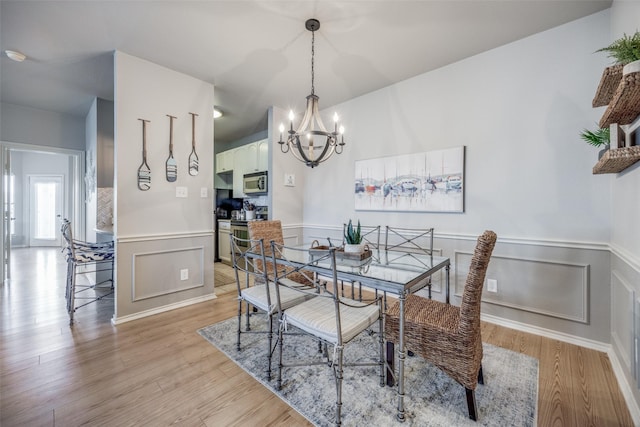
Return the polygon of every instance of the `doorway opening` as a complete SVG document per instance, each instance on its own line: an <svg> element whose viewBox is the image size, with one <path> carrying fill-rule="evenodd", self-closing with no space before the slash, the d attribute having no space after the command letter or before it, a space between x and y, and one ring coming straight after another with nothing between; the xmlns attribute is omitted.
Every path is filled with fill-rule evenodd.
<svg viewBox="0 0 640 427"><path fill-rule="evenodd" d="M71 218L74 228L80 232L78 238L84 238L85 218L83 194L84 155L83 151L16 143L0 142L0 157L2 168L0 191L3 211L0 226L3 242L0 252L0 276L3 284L11 279L11 249L47 246L61 246L60 224L63 217Z"/></svg>

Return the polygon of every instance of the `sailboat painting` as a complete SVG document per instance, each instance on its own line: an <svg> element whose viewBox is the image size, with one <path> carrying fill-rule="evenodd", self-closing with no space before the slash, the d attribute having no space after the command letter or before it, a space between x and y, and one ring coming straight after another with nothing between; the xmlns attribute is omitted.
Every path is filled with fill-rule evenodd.
<svg viewBox="0 0 640 427"><path fill-rule="evenodd" d="M355 161L355 210L384 211L453 212L458 213L464 212L464 180L465 146L454 148L365 160Z"/></svg>

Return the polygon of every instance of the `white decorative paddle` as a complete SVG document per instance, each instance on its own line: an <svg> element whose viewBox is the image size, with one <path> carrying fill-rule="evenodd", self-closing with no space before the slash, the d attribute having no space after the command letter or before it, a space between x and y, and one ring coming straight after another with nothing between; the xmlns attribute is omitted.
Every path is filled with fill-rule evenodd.
<svg viewBox="0 0 640 427"><path fill-rule="evenodd" d="M166 178L168 182L175 182L177 178L177 163L173 155L173 119L177 119L175 116L167 115L170 119L170 135L169 152L169 156L166 162Z"/></svg>
<svg viewBox="0 0 640 427"><path fill-rule="evenodd" d="M146 123L150 122L149 120L139 119L138 120L142 121L143 143L143 159L142 163L138 169L137 176L138 188L143 191L149 190L151 185L151 171L147 163L146 156Z"/></svg>
<svg viewBox="0 0 640 427"><path fill-rule="evenodd" d="M195 113L188 113L192 115L192 150L189 157L189 174L193 176L198 175L199 168L198 163L199 160L195 148L196 143L195 140L195 117L199 115Z"/></svg>

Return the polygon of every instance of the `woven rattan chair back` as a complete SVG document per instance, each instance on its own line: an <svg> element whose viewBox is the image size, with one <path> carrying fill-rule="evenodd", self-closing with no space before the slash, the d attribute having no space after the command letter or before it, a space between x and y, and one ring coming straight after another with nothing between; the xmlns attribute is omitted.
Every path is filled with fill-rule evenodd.
<svg viewBox="0 0 640 427"><path fill-rule="evenodd" d="M480 312L482 291L485 278L491 255L497 239L496 233L492 231L487 230L478 238L475 250L472 258L463 293L460 309L460 322L459 327L461 335L477 334L479 341L480 331Z"/></svg>
<svg viewBox="0 0 640 427"><path fill-rule="evenodd" d="M263 240L264 244L264 252L266 257L271 257L271 246L270 242L273 241L278 244L282 245L284 244L284 240L281 222L280 220L269 220L265 221L249 221L248 223L249 238L252 240ZM267 261L266 267L261 265L262 260L257 260L257 266L262 270L266 271L270 275L272 270L271 262Z"/></svg>

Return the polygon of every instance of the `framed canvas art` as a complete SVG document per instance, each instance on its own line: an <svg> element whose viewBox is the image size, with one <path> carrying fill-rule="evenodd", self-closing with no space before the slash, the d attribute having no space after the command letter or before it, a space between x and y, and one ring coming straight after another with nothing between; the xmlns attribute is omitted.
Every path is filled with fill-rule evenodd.
<svg viewBox="0 0 640 427"><path fill-rule="evenodd" d="M465 146L454 148L365 160L355 161L355 210L388 211L454 212L464 212L464 180Z"/></svg>

